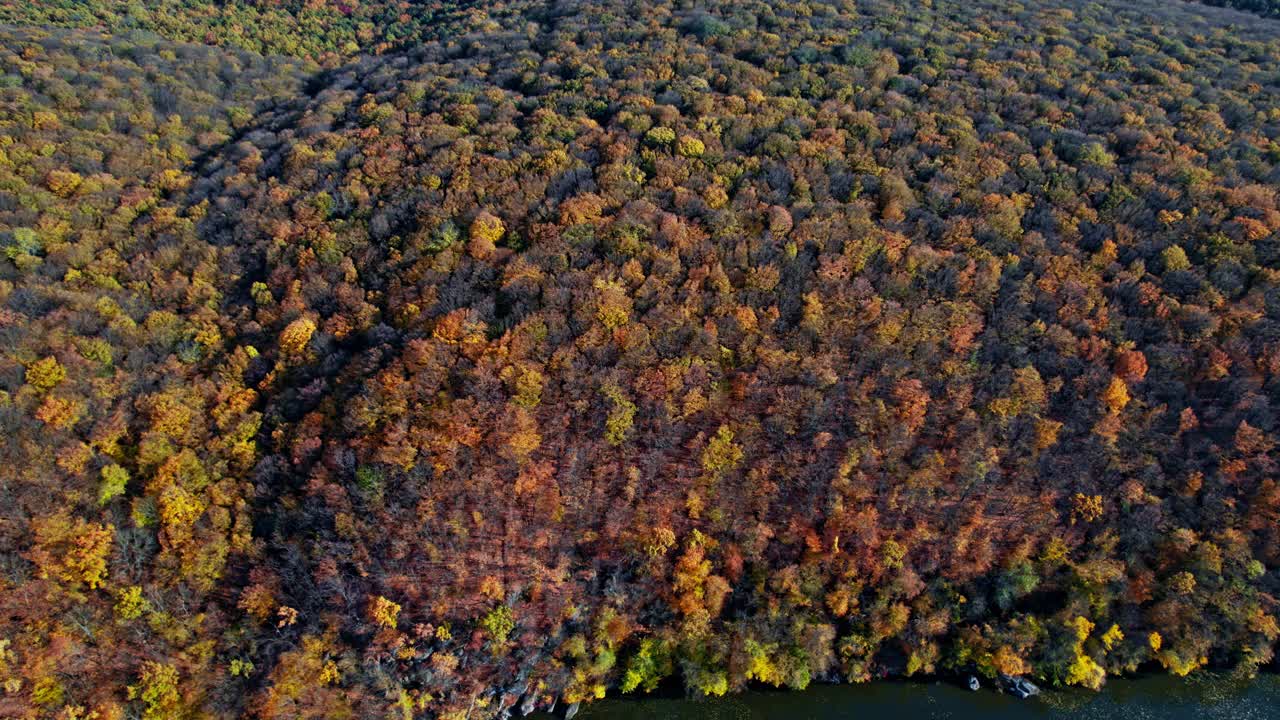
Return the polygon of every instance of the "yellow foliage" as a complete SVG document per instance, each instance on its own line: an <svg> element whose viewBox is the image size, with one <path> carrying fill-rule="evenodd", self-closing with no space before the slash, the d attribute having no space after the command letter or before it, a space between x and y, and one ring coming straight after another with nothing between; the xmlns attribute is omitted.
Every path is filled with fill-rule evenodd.
<svg viewBox="0 0 1280 720"><path fill-rule="evenodd" d="M268 719L302 717L299 701L305 696L313 696L321 689L337 683L342 677L335 661L328 657L332 639L307 635L303 637L300 648L283 654L271 673L269 687L257 717ZM327 693L320 696L328 702L325 717L353 717L347 701L338 694ZM315 702L317 698L311 697L310 701Z"/></svg>
<svg viewBox="0 0 1280 720"><path fill-rule="evenodd" d="M33 684L31 695L33 701L38 705L51 706L61 705L64 699L65 690L57 678L51 675L46 675L36 680Z"/></svg>
<svg viewBox="0 0 1280 720"><path fill-rule="evenodd" d="M522 407L515 407L513 427L507 439L507 445L514 457L518 459L526 458L540 447L542 438L538 430L536 421L532 415Z"/></svg>
<svg viewBox="0 0 1280 720"><path fill-rule="evenodd" d="M1189 572L1184 571L1174 574L1170 579L1170 587L1177 593L1183 595L1187 595L1193 592L1196 586L1196 580L1194 575Z"/></svg>
<svg viewBox="0 0 1280 720"><path fill-rule="evenodd" d="M377 625L388 628L395 628L398 621L398 616L402 606L380 595L370 600L369 611L370 619Z"/></svg>
<svg viewBox="0 0 1280 720"><path fill-rule="evenodd" d="M624 325L630 321L630 313L632 306L632 300L627 296L624 286L614 281L606 281L598 278L593 285L599 291L597 302L596 317L607 328L611 330Z"/></svg>
<svg viewBox="0 0 1280 720"><path fill-rule="evenodd" d="M1079 685L1095 690L1100 689L1105 680L1105 670L1086 654L1079 653L1068 670L1066 683L1072 685Z"/></svg>
<svg viewBox="0 0 1280 720"><path fill-rule="evenodd" d="M651 529L649 536L645 541L644 550L647 555L652 558L660 557L666 554L675 544L676 540L676 536L673 530L665 526L658 526Z"/></svg>
<svg viewBox="0 0 1280 720"><path fill-rule="evenodd" d="M602 393L611 400L613 407L606 421L606 441L615 446L623 444L632 427L637 407L616 384L608 383L602 387Z"/></svg>
<svg viewBox="0 0 1280 720"><path fill-rule="evenodd" d="M140 698L144 704L143 720L170 720L179 716L181 709L181 697L178 686L179 677L177 669L173 666L148 660L143 666L140 685L129 687L129 697Z"/></svg>
<svg viewBox="0 0 1280 720"><path fill-rule="evenodd" d="M521 370L515 381L515 395L513 399L515 403L527 408L534 408L540 403L545 379L541 372L532 368L526 368Z"/></svg>
<svg viewBox="0 0 1280 720"><path fill-rule="evenodd" d="M99 493L99 504L104 505L114 498L124 494L129 478L129 472L115 463L102 467L100 475L102 480Z"/></svg>
<svg viewBox="0 0 1280 720"><path fill-rule="evenodd" d="M32 127L36 130L50 130L60 128L60 122L58 116L54 112L47 110L36 110L32 116Z"/></svg>
<svg viewBox="0 0 1280 720"><path fill-rule="evenodd" d="M50 191L62 198L71 197L80 186L83 179L77 172L56 169L51 171L46 178L46 184Z"/></svg>
<svg viewBox="0 0 1280 720"><path fill-rule="evenodd" d="M49 426L60 429L66 429L75 425L81 417L85 409L84 403L74 399L57 396L48 395L35 413L35 417Z"/></svg>
<svg viewBox="0 0 1280 720"><path fill-rule="evenodd" d="M1007 645L1003 645L998 648L991 661L992 666L996 672L1012 676L1018 676L1030 672L1030 666L1023 658L1019 656L1013 648Z"/></svg>
<svg viewBox="0 0 1280 720"><path fill-rule="evenodd" d="M1166 650L1157 654L1157 658L1165 669L1180 677L1185 676L1205 664L1208 658L1200 657L1185 657L1171 650Z"/></svg>
<svg viewBox="0 0 1280 720"><path fill-rule="evenodd" d="M1059 537L1055 536L1050 539L1041 553L1041 560L1048 563L1055 564L1065 562L1068 558L1070 550L1064 541Z"/></svg>
<svg viewBox="0 0 1280 720"><path fill-rule="evenodd" d="M290 323L281 334L279 342L282 353L288 355L300 355L305 349L316 329L316 323L311 318L301 317Z"/></svg>
<svg viewBox="0 0 1280 720"><path fill-rule="evenodd" d="M60 383L66 376L65 368L53 356L48 356L31 364L26 368L25 375L26 382L41 390L48 390Z"/></svg>
<svg viewBox="0 0 1280 720"><path fill-rule="evenodd" d="M491 256L496 248L496 244L507 231L501 219L483 210L471 224L469 231L469 244L468 249L471 255L478 259L485 259Z"/></svg>
<svg viewBox="0 0 1280 720"><path fill-rule="evenodd" d="M1117 413L1124 409L1131 399L1126 385L1124 381L1117 377L1113 377L1102 395L1102 400L1111 413Z"/></svg>
<svg viewBox="0 0 1280 720"><path fill-rule="evenodd" d="M33 521L35 545L31 552L31 558L39 568L42 577L56 579L75 587L83 583L91 590L101 586L107 575L107 561L114 533L114 526L91 523L81 518L73 518L64 509L55 514Z"/></svg>
<svg viewBox="0 0 1280 720"><path fill-rule="evenodd" d="M705 144L699 139L695 137L686 135L679 138L677 142L676 153L684 157L695 158L702 156L705 151Z"/></svg>
<svg viewBox="0 0 1280 720"><path fill-rule="evenodd" d="M704 192L704 200L711 209L718 209L722 208L728 204L729 198L727 193L723 188L718 185L710 185Z"/></svg>
<svg viewBox="0 0 1280 720"><path fill-rule="evenodd" d="M1095 626L1093 622L1082 616L1078 616L1068 624L1075 634L1076 641L1073 648L1075 656L1067 670L1065 682L1071 685L1079 685L1093 689L1099 689L1105 680L1105 670L1091 657L1084 652L1084 644Z"/></svg>
<svg viewBox="0 0 1280 720"><path fill-rule="evenodd" d="M1072 522L1080 521L1087 522L1092 522L1101 517L1104 511L1102 497L1098 495L1085 495L1077 492L1073 498Z"/></svg>
<svg viewBox="0 0 1280 720"><path fill-rule="evenodd" d="M1162 637L1159 632L1152 631L1148 636L1148 644L1153 652L1159 652L1162 646Z"/></svg>
<svg viewBox="0 0 1280 720"><path fill-rule="evenodd" d="M1035 447L1037 451L1044 450L1053 445L1057 442L1059 433L1063 426L1061 422L1048 419L1040 419L1036 421L1034 430L1035 434Z"/></svg>
<svg viewBox="0 0 1280 720"><path fill-rule="evenodd" d="M1075 635L1078 641L1082 642L1087 639L1094 627L1094 623L1082 616L1077 616L1071 623Z"/></svg>
<svg viewBox="0 0 1280 720"><path fill-rule="evenodd" d="M510 608L505 605L497 605L480 620L479 624L488 634L497 646L504 645L515 626L514 616Z"/></svg>
<svg viewBox="0 0 1280 720"><path fill-rule="evenodd" d="M745 642L745 648L748 655L748 663L745 673L746 679L759 681L779 687L784 684L786 677L770 659L770 655L776 653L776 646L772 645L766 646L749 639Z"/></svg>
<svg viewBox="0 0 1280 720"><path fill-rule="evenodd" d="M744 454L740 446L734 442L735 434L727 425L721 425L717 430L716 434L708 443L702 455L702 465L704 469L713 474L717 474L735 467L741 462Z"/></svg>
<svg viewBox="0 0 1280 720"><path fill-rule="evenodd" d="M195 419L192 399L175 390L154 394L148 398L150 419L152 424L152 429L174 439L180 439L188 434Z"/></svg>
<svg viewBox="0 0 1280 720"><path fill-rule="evenodd" d="M188 539L189 531L205 510L204 500L179 485L170 485L161 492L159 500L159 508L160 518L171 542L177 543Z"/></svg>
<svg viewBox="0 0 1280 720"><path fill-rule="evenodd" d="M126 621L137 619L150 609L149 603L142 595L142 588L136 585L127 587L117 592L117 601L114 607L115 613L119 619Z"/></svg>
<svg viewBox="0 0 1280 720"><path fill-rule="evenodd" d="M1114 645L1124 639L1124 634L1115 623L1102 635L1101 639L1106 649L1109 651L1113 649Z"/></svg>
<svg viewBox="0 0 1280 720"><path fill-rule="evenodd" d="M728 686L727 675L722 672L705 672L699 674L694 681L695 689L707 696L722 696L726 694L728 690Z"/></svg>

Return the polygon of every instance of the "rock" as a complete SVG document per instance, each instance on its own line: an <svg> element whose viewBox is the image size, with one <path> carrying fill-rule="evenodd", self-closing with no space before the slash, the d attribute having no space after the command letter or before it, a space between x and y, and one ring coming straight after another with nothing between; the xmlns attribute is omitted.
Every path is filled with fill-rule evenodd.
<svg viewBox="0 0 1280 720"><path fill-rule="evenodd" d="M974 676L970 676L968 680L968 687L971 691L975 691L979 690L981 686L979 680Z"/></svg>
<svg viewBox="0 0 1280 720"><path fill-rule="evenodd" d="M1040 689L1030 681L1023 678L1018 678L1016 689L1020 693L1020 697L1029 697L1037 695L1040 693Z"/></svg>
<svg viewBox="0 0 1280 720"><path fill-rule="evenodd" d="M1000 675L1000 681L1010 693L1021 699L1025 699L1039 694L1040 690L1035 684L1024 678L1005 675Z"/></svg>

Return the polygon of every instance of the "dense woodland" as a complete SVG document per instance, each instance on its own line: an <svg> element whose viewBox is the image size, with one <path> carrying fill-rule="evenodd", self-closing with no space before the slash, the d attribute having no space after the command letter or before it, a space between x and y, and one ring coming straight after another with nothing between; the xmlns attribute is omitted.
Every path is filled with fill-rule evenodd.
<svg viewBox="0 0 1280 720"><path fill-rule="evenodd" d="M1280 0L1202 0L1208 4L1223 7L1230 7L1271 17L1280 17Z"/></svg>
<svg viewBox="0 0 1280 720"><path fill-rule="evenodd" d="M502 12L501 5L451 0L0 0L0 23L96 29L115 34L142 29L172 40L245 49L261 53L303 57L332 66L360 54L380 54L430 39L439 39L487 22Z"/></svg>
<svg viewBox="0 0 1280 720"><path fill-rule="evenodd" d="M1280 22L1192 3L926 0L485 3L165 3L143 23L139 5L0 2L0 38L0 662L0 716L23 718L481 718L679 685L695 695L897 676L1025 674L1047 684L1100 688L1108 675L1223 667L1248 675L1274 663L1280 582Z"/></svg>
<svg viewBox="0 0 1280 720"><path fill-rule="evenodd" d="M484 3L473 0L43 0L0 0L0 23L97 29L112 33L143 30L177 41L236 47L266 54L280 54L306 58L332 67L358 55L393 52L429 40L443 40L464 30L486 27L496 18L511 12L518 19L528 3ZM1206 4L1234 8L1271 17L1280 17L1280 0L1200 0Z"/></svg>

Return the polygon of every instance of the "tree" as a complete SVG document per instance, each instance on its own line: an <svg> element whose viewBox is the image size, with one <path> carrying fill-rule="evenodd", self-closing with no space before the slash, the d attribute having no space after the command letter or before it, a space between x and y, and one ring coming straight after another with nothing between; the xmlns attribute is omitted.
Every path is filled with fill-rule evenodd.
<svg viewBox="0 0 1280 720"><path fill-rule="evenodd" d="M108 556L111 550L114 527L89 522L79 517L72 517L64 510L51 515L33 520L32 525L35 542L30 554L31 559L40 569L41 577L61 581L70 592L77 592L80 588L97 589L105 582L108 569Z"/></svg>

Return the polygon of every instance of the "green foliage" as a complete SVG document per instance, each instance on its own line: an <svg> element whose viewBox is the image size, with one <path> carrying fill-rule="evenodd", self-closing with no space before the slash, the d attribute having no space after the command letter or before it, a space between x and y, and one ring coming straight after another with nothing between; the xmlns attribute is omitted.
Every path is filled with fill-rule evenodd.
<svg viewBox="0 0 1280 720"><path fill-rule="evenodd" d="M140 699L143 705L142 720L165 720L178 717L181 707L181 697L179 687L179 677L177 669L172 665L149 661L143 665L139 685L129 687L131 697Z"/></svg>
<svg viewBox="0 0 1280 720"><path fill-rule="evenodd" d="M138 619L145 613L150 610L150 603L143 597L141 586L127 586L118 592L114 610L115 614L118 619L126 622Z"/></svg>
<svg viewBox="0 0 1280 720"><path fill-rule="evenodd" d="M444 250L456 243L460 237L460 231L456 224L451 221L447 220L439 225L432 233L428 242L426 243L425 248L428 252L439 252Z"/></svg>
<svg viewBox="0 0 1280 720"><path fill-rule="evenodd" d="M31 692L31 698L34 703L41 706L50 707L58 706L64 701L65 693L64 686L53 676L43 676L35 682Z"/></svg>
<svg viewBox="0 0 1280 720"><path fill-rule="evenodd" d="M1082 150L1080 159L1083 163L1095 165L1102 167L1112 167L1115 163L1115 159L1106 149L1102 144L1094 142L1086 144Z"/></svg>
<svg viewBox="0 0 1280 720"><path fill-rule="evenodd" d="M723 696L729 691L728 676L722 669L697 668L690 674L686 678L690 688L696 693L705 697Z"/></svg>
<svg viewBox="0 0 1280 720"><path fill-rule="evenodd" d="M734 432L726 425L721 425L714 436L710 439L702 455L702 466L706 471L717 475L735 467L743 460L744 453L741 447L734 442Z"/></svg>
<svg viewBox="0 0 1280 720"><path fill-rule="evenodd" d="M672 128L658 126L650 129L645 134L645 141L649 144L655 146L669 146L676 142L676 133Z"/></svg>
<svg viewBox="0 0 1280 720"><path fill-rule="evenodd" d="M705 151L705 146L703 142L697 138L690 136L681 136L676 147L677 154L685 157L694 158L701 157Z"/></svg>
<svg viewBox="0 0 1280 720"><path fill-rule="evenodd" d="M628 661L620 683L621 692L628 693L640 689L647 693L655 690L663 679L672 674L674 667L669 647L662 641L652 638L645 638L640 643L638 648Z"/></svg>
<svg viewBox="0 0 1280 720"><path fill-rule="evenodd" d="M513 399L517 404L527 408L534 408L540 404L545 380L543 374L536 370L530 368L521 370L516 380L516 392Z"/></svg>
<svg viewBox="0 0 1280 720"><path fill-rule="evenodd" d="M612 408L606 421L606 431L605 438L608 443L615 446L621 445L626 439L632 428L637 407L623 392L617 385L607 384L602 389L603 394L612 402Z"/></svg>
<svg viewBox="0 0 1280 720"><path fill-rule="evenodd" d="M880 554L881 560L885 567L889 569L896 569L902 567L903 562L906 557L907 551L905 547L900 543L892 539L887 539L881 547Z"/></svg>
<svg viewBox="0 0 1280 720"><path fill-rule="evenodd" d="M1185 252L1180 246L1173 245L1163 250L1161 256L1162 263L1165 271L1183 271L1188 270L1191 266L1190 262Z"/></svg>
<svg viewBox="0 0 1280 720"><path fill-rule="evenodd" d="M362 491L368 494L377 494L381 490L384 480L384 475L378 468L370 466L362 466L356 470L355 477L357 486Z"/></svg>
<svg viewBox="0 0 1280 720"><path fill-rule="evenodd" d="M23 256L33 256L40 255L43 249L43 245L34 229L22 227L12 229L12 244L5 249L8 258L15 260Z"/></svg>
<svg viewBox="0 0 1280 720"><path fill-rule="evenodd" d="M732 29L726 22L705 12L700 12L694 14L689 20L684 23L682 29L696 36L701 40L705 40L732 33Z"/></svg>
<svg viewBox="0 0 1280 720"><path fill-rule="evenodd" d="M489 611L480 621L480 626L488 635L495 646L505 645L515 625L514 618L511 608L505 605L498 605Z"/></svg>
<svg viewBox="0 0 1280 720"><path fill-rule="evenodd" d="M105 505L115 498L123 495L130 477L128 471L116 464L112 464L103 467L101 471L101 484L98 499L99 505Z"/></svg>
<svg viewBox="0 0 1280 720"><path fill-rule="evenodd" d="M1009 610L1016 601L1034 591L1040 583L1040 579L1031 563L1024 561L1003 572L999 578L996 590L996 603L1003 610Z"/></svg>

